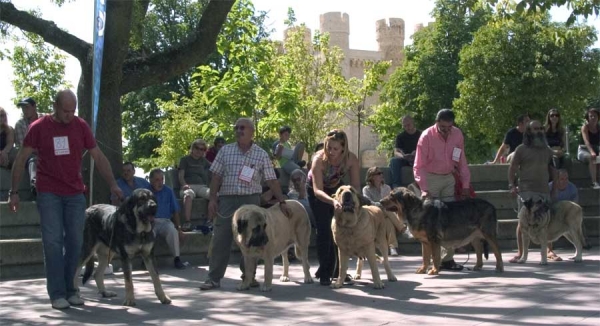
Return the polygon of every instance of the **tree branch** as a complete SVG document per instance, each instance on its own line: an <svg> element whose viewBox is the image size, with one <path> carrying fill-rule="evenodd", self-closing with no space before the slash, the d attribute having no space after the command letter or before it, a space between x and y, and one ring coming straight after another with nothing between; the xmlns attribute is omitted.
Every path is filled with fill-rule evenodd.
<svg viewBox="0 0 600 326"><path fill-rule="evenodd" d="M85 60L92 45L59 28L54 22L46 20L36 17L25 11L21 11L15 8L13 4L9 2L0 2L0 20L17 27L24 31L40 35L46 42L74 56L80 61Z"/></svg>
<svg viewBox="0 0 600 326"><path fill-rule="evenodd" d="M210 55L215 51L217 38L229 12L235 2L234 0L213 0L208 3L202 16L197 29L188 42L167 52L158 53L142 59L139 58L125 62L123 69L123 78L120 89L121 94L125 94L148 86L161 83L186 72L192 67L197 66L205 62Z"/></svg>

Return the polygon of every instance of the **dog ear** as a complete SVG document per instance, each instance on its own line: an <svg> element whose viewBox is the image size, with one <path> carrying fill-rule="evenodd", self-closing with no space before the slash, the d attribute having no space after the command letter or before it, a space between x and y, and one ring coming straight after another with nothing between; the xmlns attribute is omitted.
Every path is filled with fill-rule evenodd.
<svg viewBox="0 0 600 326"><path fill-rule="evenodd" d="M237 222L237 230L240 234L245 232L248 226L248 221L243 219L238 219Z"/></svg>

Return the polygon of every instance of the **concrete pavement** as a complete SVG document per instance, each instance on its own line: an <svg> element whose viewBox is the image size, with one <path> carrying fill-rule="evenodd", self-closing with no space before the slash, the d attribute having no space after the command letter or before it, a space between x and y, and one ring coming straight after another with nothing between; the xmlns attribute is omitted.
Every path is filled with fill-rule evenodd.
<svg viewBox="0 0 600 326"><path fill-rule="evenodd" d="M82 295L87 305L62 311L52 309L46 294L45 279L8 280L0 282L0 325L181 325L186 323L221 325L501 325L600 325L600 249L596 247L584 252L584 263L576 264L566 259L573 250L556 250L566 261L539 266L539 249L531 249L527 264L519 265L506 263L515 252L504 252L505 272L499 274L494 271L495 262L493 256L485 262L483 271L443 272L438 276L417 275L413 273L420 264L420 257L415 255L391 257L392 268L399 281L394 283L387 282L384 290L373 290L369 267L365 268L363 278L354 285L335 290L319 285L317 280L312 284L301 284L303 278L300 263L291 264L290 273L291 283L281 283L278 279L283 269L277 260L272 292L263 293L256 289L240 292L235 289L240 273L237 264L231 264L219 290L201 291L197 288L207 275L207 266L190 266L187 270L164 269L159 271L164 288L173 301L172 305L161 305L155 296L148 273L144 271L134 271L134 283L137 307L123 307L124 289L122 273L106 276L106 287L119 293L117 298L103 299L97 295L94 280L82 287ZM466 254L455 255L456 262L463 263L467 258ZM311 262L311 274L316 271L317 261L313 258ZM475 259L472 253L466 266L472 268ZM262 282L263 267L259 266L257 279ZM385 280L383 266L379 265L380 272Z"/></svg>

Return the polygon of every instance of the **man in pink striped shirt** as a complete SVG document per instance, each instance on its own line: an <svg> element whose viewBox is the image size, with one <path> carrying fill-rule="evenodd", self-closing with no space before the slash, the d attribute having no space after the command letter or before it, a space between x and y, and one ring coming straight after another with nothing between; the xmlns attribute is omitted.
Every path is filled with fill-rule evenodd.
<svg viewBox="0 0 600 326"><path fill-rule="evenodd" d="M415 179L421 190L423 199L438 199L442 201L455 201L455 180L453 175L455 171L459 174L462 185L462 198L469 198L470 173L464 150L464 138L461 130L454 126L454 112L449 109L441 109L436 116L436 124L424 130L418 142L413 170ZM454 249L446 248L446 254L442 256L442 269L455 270L462 270L463 266L456 264L453 259Z"/></svg>

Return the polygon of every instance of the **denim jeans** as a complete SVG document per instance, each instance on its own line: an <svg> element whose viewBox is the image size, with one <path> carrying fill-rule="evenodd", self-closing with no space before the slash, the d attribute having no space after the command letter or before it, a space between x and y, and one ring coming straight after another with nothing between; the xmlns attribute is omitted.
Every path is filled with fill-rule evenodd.
<svg viewBox="0 0 600 326"><path fill-rule="evenodd" d="M64 196L45 192L37 193L37 205L40 216L45 267L47 282L47 290L51 300L69 297L77 293L74 283L74 279L81 252L85 219L86 200L83 194Z"/></svg>
<svg viewBox="0 0 600 326"><path fill-rule="evenodd" d="M412 165L409 161L404 158L397 157L393 157L390 161L389 167L390 167L391 176L392 180L391 188L393 189L397 187L403 186L402 179L402 167L407 166L412 166Z"/></svg>

